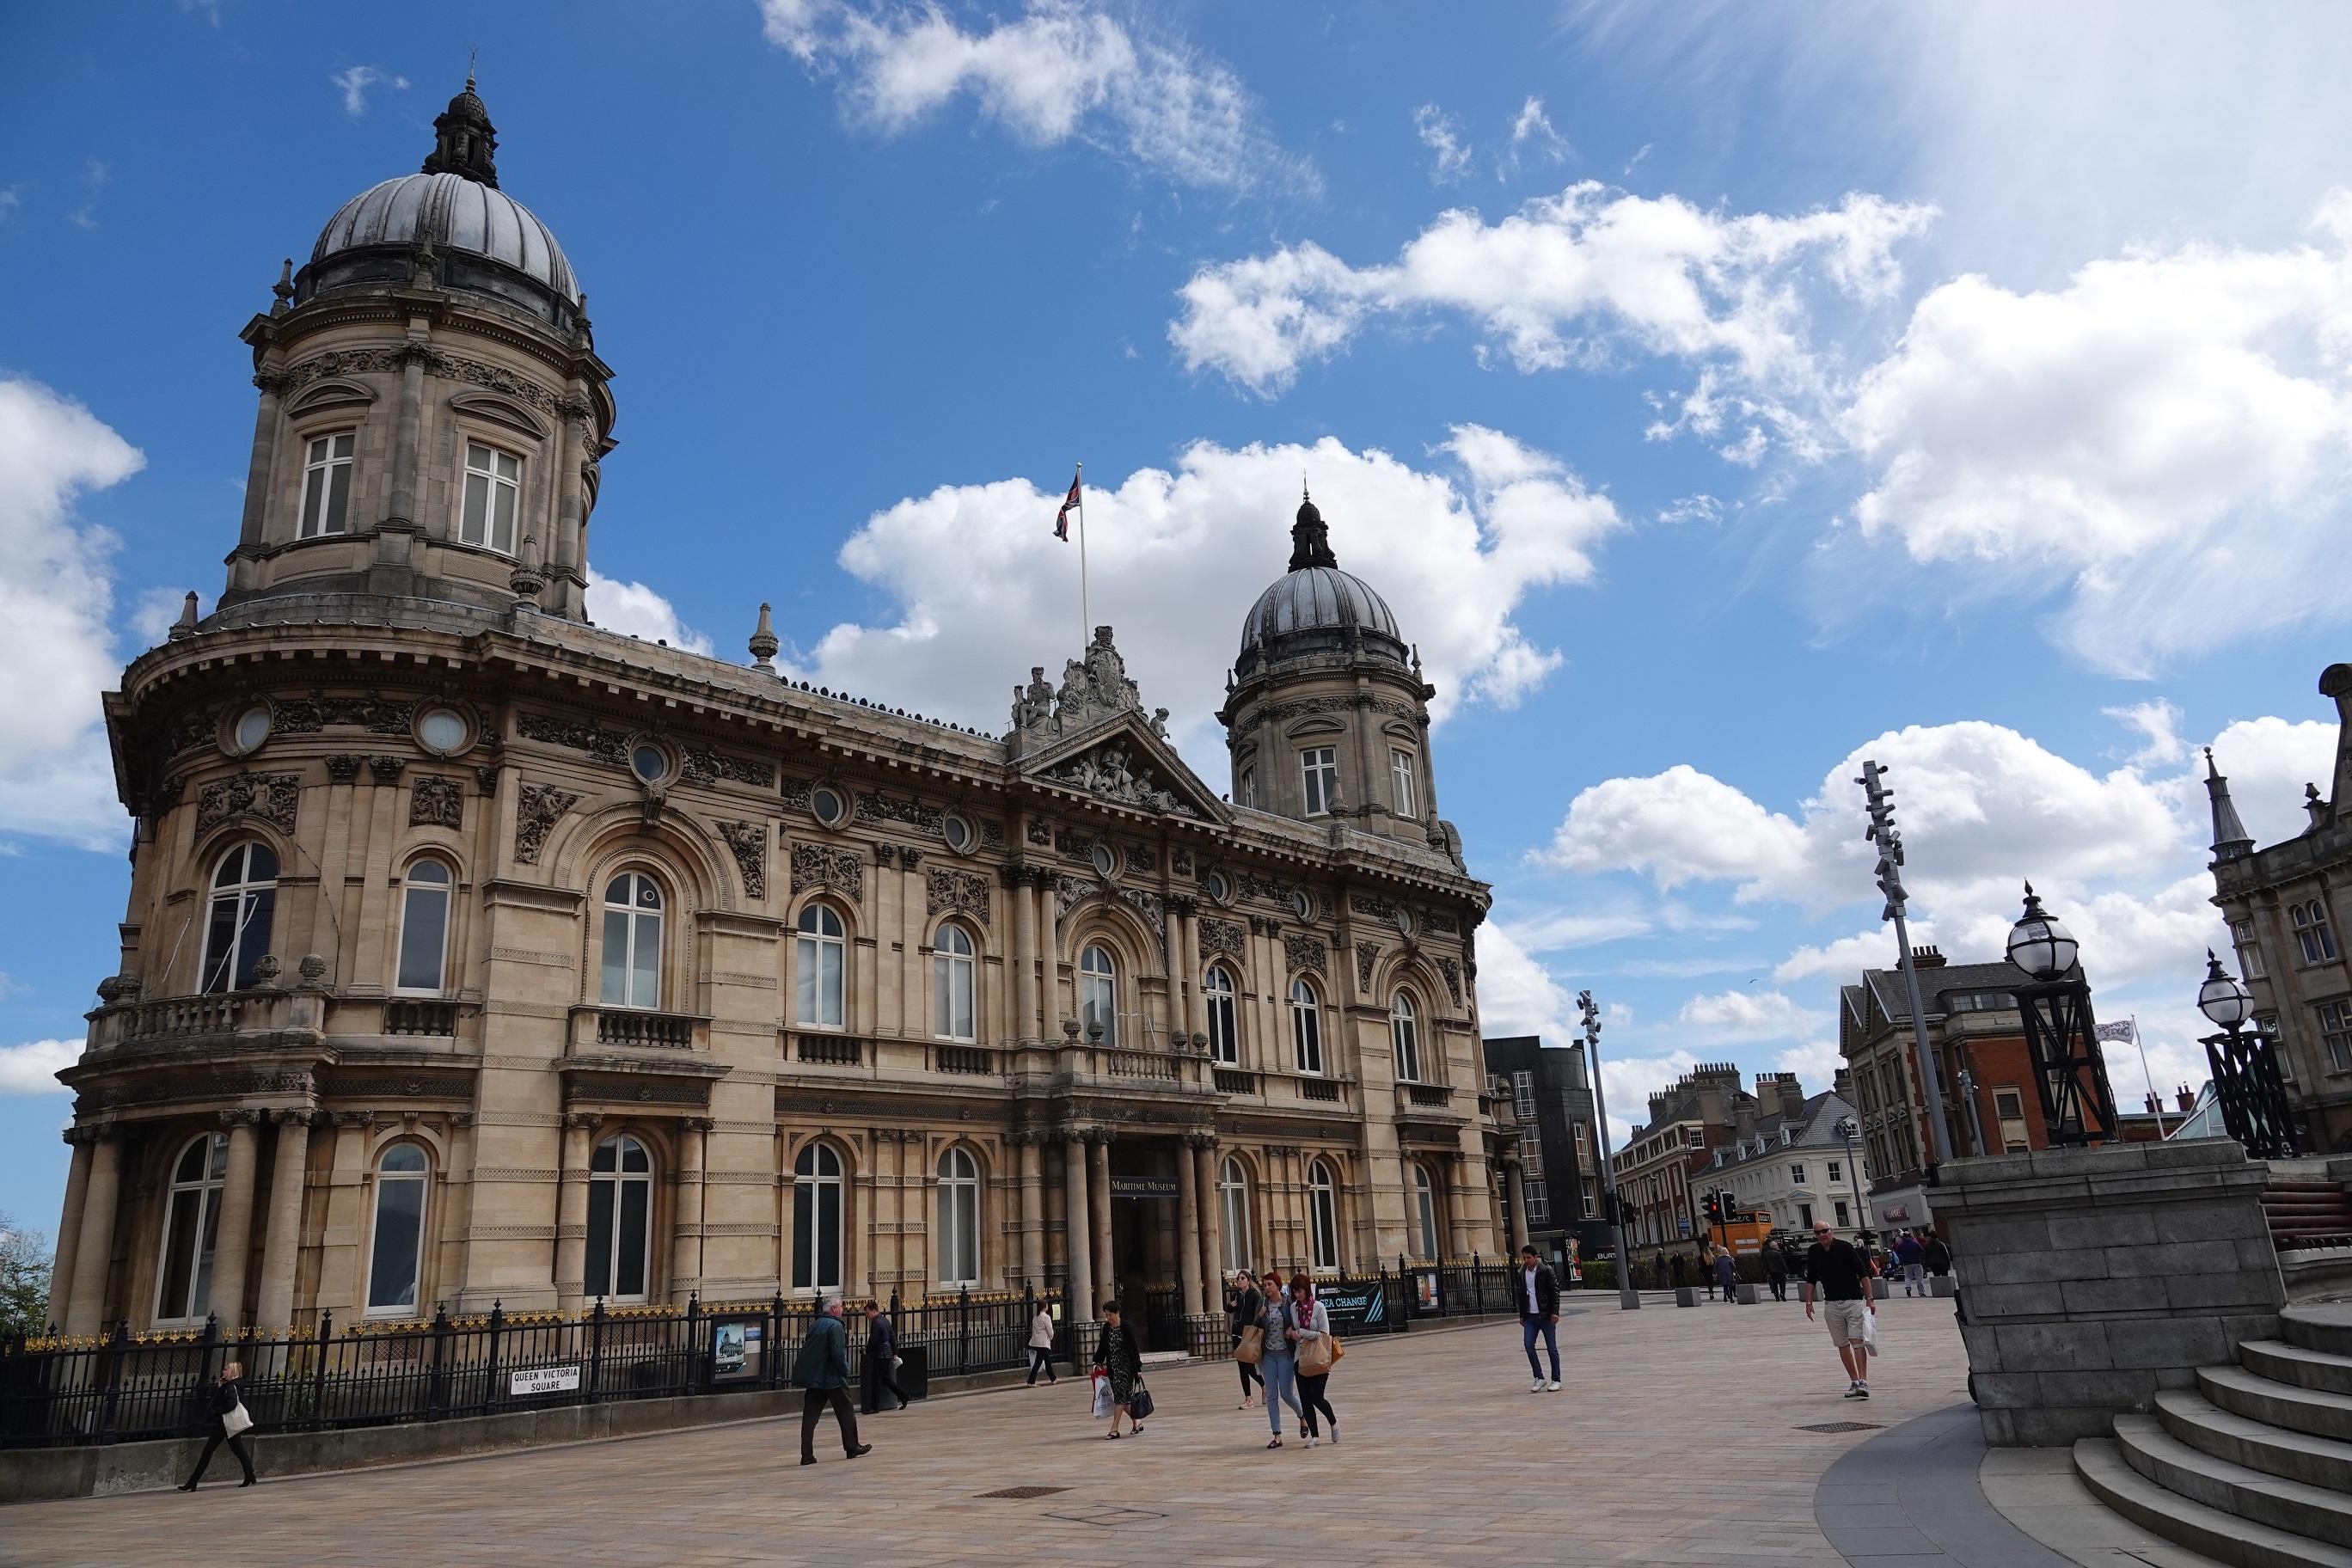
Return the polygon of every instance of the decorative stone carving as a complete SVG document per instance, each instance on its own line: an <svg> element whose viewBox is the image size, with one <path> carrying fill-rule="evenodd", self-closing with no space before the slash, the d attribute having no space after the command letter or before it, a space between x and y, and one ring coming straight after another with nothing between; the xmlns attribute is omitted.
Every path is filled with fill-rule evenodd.
<svg viewBox="0 0 2352 1568"><path fill-rule="evenodd" d="M913 798L897 799L878 792L860 792L856 795L855 816L859 821L898 824L934 832L940 830L944 811Z"/></svg>
<svg viewBox="0 0 2352 1568"><path fill-rule="evenodd" d="M781 784L780 797L786 806L803 811L810 809L813 785L810 780L787 777Z"/></svg>
<svg viewBox="0 0 2352 1568"><path fill-rule="evenodd" d="M734 856L746 898L762 900L765 897L766 828L764 824L747 821L721 821L717 824L718 830Z"/></svg>
<svg viewBox="0 0 2352 1568"><path fill-rule="evenodd" d="M166 751L173 752L194 746L211 744L217 736L220 713L217 708L201 707L188 710L180 714L167 731Z"/></svg>
<svg viewBox="0 0 2352 1568"><path fill-rule="evenodd" d="M517 733L521 739L552 744L587 753L599 761L620 766L627 766L627 734L604 729L590 721L565 720L550 715L524 712L517 716Z"/></svg>
<svg viewBox="0 0 2352 1568"><path fill-rule="evenodd" d="M1238 958L1243 955L1245 944L1245 933L1241 922L1215 917L1203 917L1200 923L1200 942L1203 953L1222 953Z"/></svg>
<svg viewBox="0 0 2352 1568"><path fill-rule="evenodd" d="M989 819L982 819L979 823L980 837L982 848L1002 851L1008 847L1003 825L1000 822Z"/></svg>
<svg viewBox="0 0 2352 1568"><path fill-rule="evenodd" d="M1380 955L1380 950L1377 944L1370 942L1357 942L1355 949L1359 990L1369 991L1371 984L1372 973Z"/></svg>
<svg viewBox="0 0 2352 1568"><path fill-rule="evenodd" d="M264 389L289 393L322 377L365 374L391 374L400 369L405 352L404 347L335 350L313 357L289 367L275 376L276 387Z"/></svg>
<svg viewBox="0 0 2352 1568"><path fill-rule="evenodd" d="M252 970L256 989L274 989L282 972L282 962L275 954L264 954L255 961Z"/></svg>
<svg viewBox="0 0 2352 1568"><path fill-rule="evenodd" d="M369 759L370 771L377 784L388 787L397 784L406 764L404 759L394 756L376 755Z"/></svg>
<svg viewBox="0 0 2352 1568"><path fill-rule="evenodd" d="M1314 713L1346 711L1361 706L1385 715L1411 720L1417 717L1416 710L1409 704L1391 700L1357 696L1324 695L1270 706L1258 716L1265 722L1276 723Z"/></svg>
<svg viewBox="0 0 2352 1568"><path fill-rule="evenodd" d="M829 889L854 900L862 898L864 866L858 855L853 850L810 843L795 843L789 856L793 893L817 888Z"/></svg>
<svg viewBox="0 0 2352 1568"><path fill-rule="evenodd" d="M1432 933L1456 936L1461 932L1460 923L1454 915L1439 911L1430 911L1426 917L1427 927Z"/></svg>
<svg viewBox="0 0 2352 1568"><path fill-rule="evenodd" d="M1255 935L1270 938L1279 935L1281 931L1281 921L1273 918L1253 915L1246 917L1249 931Z"/></svg>
<svg viewBox="0 0 2352 1568"><path fill-rule="evenodd" d="M378 735L404 735L410 732L415 705L411 702L389 700L376 693L334 696L316 694L307 698L272 701L272 731L281 734L315 733L328 727L358 727Z"/></svg>
<svg viewBox="0 0 2352 1568"><path fill-rule="evenodd" d="M1084 752L1038 774L1045 781L1062 784L1109 801L1166 815L1198 816L1196 810L1168 789L1161 786L1153 773L1132 757L1127 745L1116 742Z"/></svg>
<svg viewBox="0 0 2352 1568"><path fill-rule="evenodd" d="M331 784L350 784L355 782L363 760L362 756L352 752L328 755L324 761Z"/></svg>
<svg viewBox="0 0 2352 1568"><path fill-rule="evenodd" d="M987 879L980 874L950 868L933 868L928 874L928 912L932 918L949 910L969 914L985 923L989 917L991 900Z"/></svg>
<svg viewBox="0 0 2352 1568"><path fill-rule="evenodd" d="M1158 868L1157 856L1147 847L1130 846L1125 849L1125 859L1127 869L1131 873L1146 875L1156 874Z"/></svg>
<svg viewBox="0 0 2352 1568"><path fill-rule="evenodd" d="M495 796L500 768L495 764L486 764L478 767L474 770L477 782L478 793L485 798Z"/></svg>
<svg viewBox="0 0 2352 1568"><path fill-rule="evenodd" d="M1041 818L1031 818L1026 825L1025 834L1027 844L1042 847L1049 847L1055 843L1052 825Z"/></svg>
<svg viewBox="0 0 2352 1568"><path fill-rule="evenodd" d="M1055 878L1057 921L1067 918L1070 911L1087 899L1100 893L1121 900L1140 913L1155 931L1164 934L1166 915L1164 905L1158 895L1141 889L1122 888L1107 889L1095 880L1057 874Z"/></svg>
<svg viewBox="0 0 2352 1568"><path fill-rule="evenodd" d="M1438 967L1447 985L1453 1003L1458 1007L1463 1004L1464 997L1462 973L1456 961L1450 957L1443 957L1438 960Z"/></svg>
<svg viewBox="0 0 2352 1568"><path fill-rule="evenodd" d="M1286 933L1283 939L1287 966L1294 970L1309 970L1328 977L1328 948L1323 939L1311 933L1294 931Z"/></svg>
<svg viewBox="0 0 2352 1568"><path fill-rule="evenodd" d="M887 843L877 843L870 846L874 864L878 868L887 868L895 861L897 854L897 847Z"/></svg>
<svg viewBox="0 0 2352 1568"><path fill-rule="evenodd" d="M909 846L902 846L898 848L898 859L902 869L911 872L917 869L925 853L923 849Z"/></svg>
<svg viewBox="0 0 2352 1568"><path fill-rule="evenodd" d="M737 757L689 745L680 750L680 776L690 783L704 784L723 780L762 788L772 787L776 774L772 764L762 761Z"/></svg>
<svg viewBox="0 0 2352 1568"><path fill-rule="evenodd" d="M1350 901L1353 911L1384 921L1393 923L1399 908L1395 903L1386 899L1359 894L1352 896Z"/></svg>
<svg viewBox="0 0 2352 1568"><path fill-rule="evenodd" d="M1171 873L1179 878L1192 878L1195 873L1194 857L1190 849L1176 847L1171 853Z"/></svg>
<svg viewBox="0 0 2352 1568"><path fill-rule="evenodd" d="M298 965L298 973L304 986L316 988L327 973L327 963L323 956L315 952L304 954Z"/></svg>
<svg viewBox="0 0 2352 1568"><path fill-rule="evenodd" d="M553 825L582 797L576 793L564 790L553 785L525 784L519 787L515 844L515 858L520 864L536 864Z"/></svg>
<svg viewBox="0 0 2352 1568"><path fill-rule="evenodd" d="M238 816L254 816L291 836L295 830L299 796L300 775L296 773L268 773L247 772L202 785L199 792L195 831L201 835L218 824Z"/></svg>

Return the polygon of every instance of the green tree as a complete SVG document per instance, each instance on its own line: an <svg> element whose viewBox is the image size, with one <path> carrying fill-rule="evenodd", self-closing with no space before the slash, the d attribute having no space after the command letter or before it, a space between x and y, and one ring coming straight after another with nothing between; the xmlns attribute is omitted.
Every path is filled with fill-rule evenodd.
<svg viewBox="0 0 2352 1568"><path fill-rule="evenodd" d="M47 1237L39 1232L20 1226L11 1215L0 1211L0 1334L41 1332L46 1327L50 1289L51 1256Z"/></svg>

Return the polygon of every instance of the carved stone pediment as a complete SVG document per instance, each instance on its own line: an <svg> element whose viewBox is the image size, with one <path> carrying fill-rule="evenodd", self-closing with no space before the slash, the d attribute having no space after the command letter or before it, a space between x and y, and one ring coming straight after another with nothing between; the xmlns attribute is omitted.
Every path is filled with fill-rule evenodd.
<svg viewBox="0 0 2352 1568"><path fill-rule="evenodd" d="M1164 774L1121 740L1112 740L1042 770L1034 776L1119 805L1127 805L1160 814L1196 817L1202 814L1185 794L1170 787Z"/></svg>

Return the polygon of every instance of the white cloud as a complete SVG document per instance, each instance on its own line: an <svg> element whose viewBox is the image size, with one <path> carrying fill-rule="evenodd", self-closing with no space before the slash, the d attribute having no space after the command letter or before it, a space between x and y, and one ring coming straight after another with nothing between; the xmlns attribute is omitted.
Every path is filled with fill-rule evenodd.
<svg viewBox="0 0 2352 1568"><path fill-rule="evenodd" d="M2320 243L2263 251L2196 247L2092 261L2057 291L2017 293L1975 275L1943 283L1917 302L1899 346L1862 377L1841 427L1874 475L1853 511L1864 536L1897 539L1915 562L1958 569L1980 592L2066 587L2051 635L2097 669L2138 677L2225 642L2286 626L2344 620L2339 578L2340 500L2352 478L2352 192L2336 190L2319 210Z"/></svg>
<svg viewBox="0 0 2352 1568"><path fill-rule="evenodd" d="M2301 835L2310 826L2304 806L2305 784L2315 783L2326 795L2335 765L2339 726L2332 721L2289 721L2276 717L2264 717L2227 724L2210 742L2215 763L2228 780L2233 802L2246 827L2260 845L2270 845ZM2210 816L2200 757L2199 766L2181 781L2184 809L2196 825L2195 843L2210 845Z"/></svg>
<svg viewBox="0 0 2352 1568"><path fill-rule="evenodd" d="M1630 177L1636 167L1645 161L1654 150L1654 144L1646 142L1635 152L1623 167L1621 177Z"/></svg>
<svg viewBox="0 0 2352 1568"><path fill-rule="evenodd" d="M1507 178L1519 170L1523 158L1539 158L1554 163L1564 162L1573 151L1569 144L1556 131L1546 113L1541 97L1529 95L1514 119L1510 132L1508 148L1502 166L1497 169L1497 179Z"/></svg>
<svg viewBox="0 0 2352 1568"><path fill-rule="evenodd" d="M1487 1037L1538 1035L1555 1044L1566 1044L1580 1028L1575 999L1506 929L1490 925L1479 937L1477 997L1481 1034Z"/></svg>
<svg viewBox="0 0 2352 1568"><path fill-rule="evenodd" d="M93 230L99 226L96 213L103 191L110 178L110 170L106 161L94 157L85 158L81 177L84 197L82 203L68 215L68 221L86 230Z"/></svg>
<svg viewBox="0 0 2352 1568"><path fill-rule="evenodd" d="M85 1042L81 1040L47 1039L0 1047L0 1095L60 1094L68 1092L53 1075L79 1059Z"/></svg>
<svg viewBox="0 0 2352 1568"><path fill-rule="evenodd" d="M761 0L764 37L818 75L835 79L851 116L887 135L903 132L967 93L983 115L1031 145L1052 146L1076 139L1181 184L1236 193L1313 194L1320 184L1311 165L1275 143L1254 99L1230 67L1173 38L1154 36L1083 0L1031 0L1021 16L970 32L934 4L901 9L867 0Z"/></svg>
<svg viewBox="0 0 2352 1568"><path fill-rule="evenodd" d="M1856 194L1836 206L1790 217L1706 212L1675 196L1642 198L1588 181L1530 201L1492 226L1469 208L1443 213L1389 264L1357 268L1309 241L1201 269L1179 292L1184 305L1169 335L1189 369L1213 369L1263 397L1286 390L1305 363L1329 357L1373 319L1410 320L1427 311L1473 318L1522 372L1605 363L1622 347L1701 364L1775 409L1794 396L1817 397L1819 374L1808 340L1804 293L1822 285L1865 302L1888 297L1900 278L1893 248L1927 226L1933 209Z"/></svg>
<svg viewBox="0 0 2352 1568"><path fill-rule="evenodd" d="M330 76L331 82L341 92L344 112L354 120L363 117L367 110L367 94L372 86L382 85L399 90L404 90L410 86L406 78L385 73L373 65L355 65Z"/></svg>
<svg viewBox="0 0 2352 1568"><path fill-rule="evenodd" d="M1786 1039L1820 1033L1832 1022L1827 1016L1803 1008L1781 992L1745 988L1691 997L1676 1013L1677 1034L1696 1043L1711 1044Z"/></svg>
<svg viewBox="0 0 2352 1568"><path fill-rule="evenodd" d="M1660 774L1645 778L1614 778L1589 787L1576 796L1549 846L1534 858L1553 869L1574 871L1638 870L1646 873L1664 889L1698 879L1777 884L1801 873L1807 850L1804 831L1787 816L1768 811L1735 788L1686 764L1676 764Z"/></svg>
<svg viewBox="0 0 2352 1568"><path fill-rule="evenodd" d="M707 656L713 650L707 636L682 623L669 599L645 584L605 577L590 565L585 590L589 618L602 628L651 642L665 641L671 647Z"/></svg>
<svg viewBox="0 0 2352 1568"><path fill-rule="evenodd" d="M0 186L0 222L5 222L20 205L23 187L19 185Z"/></svg>
<svg viewBox="0 0 2352 1568"><path fill-rule="evenodd" d="M2187 754L2187 746L2178 731L2182 711L2167 700L2156 699L2131 705L2104 708L2101 713L2139 732L2143 743L2127 760L2134 765L2176 763Z"/></svg>
<svg viewBox="0 0 2352 1568"><path fill-rule="evenodd" d="M1780 983L1823 977L1841 984L1853 980L1864 968L1888 968L1899 960L1891 922L1853 935L1837 938L1819 945L1800 945L1774 968L1771 978ZM1907 922L1915 946L1936 945L1933 923L1920 919Z"/></svg>
<svg viewBox="0 0 2352 1568"><path fill-rule="evenodd" d="M1210 733L1243 618L1258 587L1283 574L1299 475L1307 474L1339 563L1383 593L1438 692L1433 707L1441 718L1465 699L1507 706L1557 656L1531 647L1511 616L1530 591L1591 579L1594 546L1621 523L1614 508L1549 456L1488 429L1456 426L1424 469L1378 450L1353 451L1329 437L1311 446L1190 446L1170 471L1149 468L1087 493L1093 620L1118 626L1119 646L1148 704L1171 708L1174 733L1209 781L1227 776L1221 737ZM931 714L1001 730L1012 686L1034 665L1054 671L1080 647L1076 550L1053 542L1047 531L1059 497L1019 479L944 487L873 514L840 551L842 567L895 601L895 624L841 623L792 659L796 675L866 695L923 691Z"/></svg>
<svg viewBox="0 0 2352 1568"><path fill-rule="evenodd" d="M1414 110L1414 125L1419 141L1434 153L1431 174L1432 183L1441 184L1459 181L1467 172L1473 157L1472 146L1459 139L1458 126L1433 103L1424 103Z"/></svg>
<svg viewBox="0 0 2352 1568"><path fill-rule="evenodd" d="M123 826L99 711L98 696L119 674L110 633L112 534L77 521L73 508L80 494L117 484L142 467L142 455L80 405L34 381L0 375L0 667L10 671L7 722L0 725L0 830L53 837L96 848L119 844Z"/></svg>
<svg viewBox="0 0 2352 1568"><path fill-rule="evenodd" d="M131 625L142 647L151 647L166 640L170 630L183 613L188 590L181 587L159 586L142 590L135 602L131 616ZM200 596L199 617L208 612Z"/></svg>

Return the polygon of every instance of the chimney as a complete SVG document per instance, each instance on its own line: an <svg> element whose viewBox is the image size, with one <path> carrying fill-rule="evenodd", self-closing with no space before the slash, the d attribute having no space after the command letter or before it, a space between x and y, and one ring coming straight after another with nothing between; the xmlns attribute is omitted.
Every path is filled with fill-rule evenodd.
<svg viewBox="0 0 2352 1568"><path fill-rule="evenodd" d="M1759 1121L1783 1113L1779 1080L1771 1075L1758 1075L1755 1079L1756 1115Z"/></svg>
<svg viewBox="0 0 2352 1568"><path fill-rule="evenodd" d="M2184 1083L2177 1089L2177 1100L2179 1111L2186 1115L2194 1106L2195 1096L2191 1089Z"/></svg>
<svg viewBox="0 0 2352 1568"><path fill-rule="evenodd" d="M1848 1067L1841 1066L1833 1071L1832 1092L1850 1103L1854 1100L1851 1070Z"/></svg>
<svg viewBox="0 0 2352 1568"><path fill-rule="evenodd" d="M1937 946L1929 945L1913 948L1912 952L1913 963L1916 969L1937 969L1946 967L1947 961Z"/></svg>
<svg viewBox="0 0 2352 1568"><path fill-rule="evenodd" d="M2152 1115L2160 1114L2162 1110L2158 1097L2152 1090L2146 1094L2145 1111Z"/></svg>

